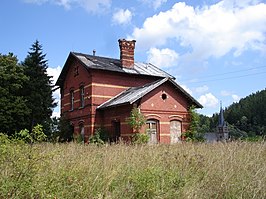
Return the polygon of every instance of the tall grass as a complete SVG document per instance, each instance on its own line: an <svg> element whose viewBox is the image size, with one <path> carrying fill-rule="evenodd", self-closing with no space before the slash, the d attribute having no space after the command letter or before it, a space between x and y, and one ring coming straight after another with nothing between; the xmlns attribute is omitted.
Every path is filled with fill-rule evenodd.
<svg viewBox="0 0 266 199"><path fill-rule="evenodd" d="M90 198L180 198L266 198L266 143L232 142L234 143L198 144L187 143L172 145L123 145L101 146L72 144L41 144L33 145L7 144L1 145L0 169L0 198Z"/></svg>

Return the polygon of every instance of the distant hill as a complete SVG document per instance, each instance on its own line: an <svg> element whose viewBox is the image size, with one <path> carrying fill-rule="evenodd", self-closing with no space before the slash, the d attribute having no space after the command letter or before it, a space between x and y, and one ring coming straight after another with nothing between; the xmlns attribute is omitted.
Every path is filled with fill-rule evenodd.
<svg viewBox="0 0 266 199"><path fill-rule="evenodd" d="M225 109L224 114L225 119L229 124L231 131L235 137L246 136L250 137L258 135L262 135L266 136L266 89L259 91L241 99L238 103L234 103ZM216 113L211 117L210 117L208 122L207 116L200 116L200 125L206 125L206 121L209 127L209 131L215 131L218 121L218 113Z"/></svg>
<svg viewBox="0 0 266 199"><path fill-rule="evenodd" d="M266 135L266 89L262 90L255 93L254 93L246 97L241 99L238 103L234 103L227 108L225 110L224 115L227 122L241 130L246 132L249 136L258 135Z"/></svg>

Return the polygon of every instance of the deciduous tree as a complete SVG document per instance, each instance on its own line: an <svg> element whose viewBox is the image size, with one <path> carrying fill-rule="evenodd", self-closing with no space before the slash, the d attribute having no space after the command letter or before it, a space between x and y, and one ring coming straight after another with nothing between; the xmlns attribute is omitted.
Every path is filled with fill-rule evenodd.
<svg viewBox="0 0 266 199"><path fill-rule="evenodd" d="M16 57L11 53L7 55L0 55L0 125L0 132L6 133L9 135L14 134L17 130L17 132L26 127L27 123L26 119L29 115L30 111L27 106L27 102L25 98L22 94L23 86L28 80L27 76L23 72L23 68L18 65L18 61Z"/></svg>

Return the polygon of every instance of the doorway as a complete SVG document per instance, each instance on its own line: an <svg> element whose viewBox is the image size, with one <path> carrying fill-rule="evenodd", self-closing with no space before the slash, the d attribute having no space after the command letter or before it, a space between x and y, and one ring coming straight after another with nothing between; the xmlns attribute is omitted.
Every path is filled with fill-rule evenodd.
<svg viewBox="0 0 266 199"><path fill-rule="evenodd" d="M158 136L159 135L158 132L158 121L154 120L147 120L146 125L146 129L148 136L149 134L149 139L148 143L151 144L157 144L159 139Z"/></svg>
<svg viewBox="0 0 266 199"><path fill-rule="evenodd" d="M113 135L111 141L112 142L118 142L120 138L121 134L120 123L120 121L114 121L112 122L113 128Z"/></svg>
<svg viewBox="0 0 266 199"><path fill-rule="evenodd" d="M170 121L170 130L171 144L177 143L181 141L181 122L177 120L172 120L174 121Z"/></svg>

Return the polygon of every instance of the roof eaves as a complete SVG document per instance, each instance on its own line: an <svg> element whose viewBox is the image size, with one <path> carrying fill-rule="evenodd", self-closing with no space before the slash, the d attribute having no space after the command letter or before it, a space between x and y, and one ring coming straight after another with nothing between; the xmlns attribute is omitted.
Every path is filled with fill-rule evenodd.
<svg viewBox="0 0 266 199"><path fill-rule="evenodd" d="M127 104L132 104L134 103L141 98L159 86L168 80L170 78L164 78L151 83L147 84L143 86L137 87L133 87L126 89L128 90L123 91L114 97L105 102L97 107L97 109L103 109L112 107L119 106ZM145 88L146 87L147 87L146 91L145 89L139 94L128 100L122 103L110 105L107 104L113 101L122 96L124 97L124 94L130 91L135 89L135 91L133 91L133 93L136 92L141 89ZM128 95L130 95L129 93Z"/></svg>
<svg viewBox="0 0 266 199"><path fill-rule="evenodd" d="M146 89L148 90L146 90L130 100L130 104L132 104L141 98L146 95L150 92L156 88L161 85L169 79L168 77L161 79L154 82L148 84L150 86ZM147 84L143 86L142 86L143 88L148 86L147 85Z"/></svg>
<svg viewBox="0 0 266 199"><path fill-rule="evenodd" d="M65 77L64 76L66 75L68 68L68 62L73 58L70 58L74 55L72 54L74 53L70 52L61 71L59 76L55 84L56 85L61 86L61 82L63 81Z"/></svg>
<svg viewBox="0 0 266 199"><path fill-rule="evenodd" d="M105 107L107 104L116 99L120 96L122 95L130 89L132 88L129 88L125 90L118 94L112 98L103 103L96 108L97 109L103 109L108 107ZM112 106L113 105L109 106L112 107Z"/></svg>

